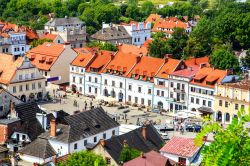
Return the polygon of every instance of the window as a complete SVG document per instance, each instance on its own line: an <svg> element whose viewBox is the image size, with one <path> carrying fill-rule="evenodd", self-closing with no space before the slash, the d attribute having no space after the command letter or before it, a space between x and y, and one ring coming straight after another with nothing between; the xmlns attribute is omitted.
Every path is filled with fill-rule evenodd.
<svg viewBox="0 0 250 166"><path fill-rule="evenodd" d="M16 86L13 86L13 93L16 93Z"/></svg>
<svg viewBox="0 0 250 166"><path fill-rule="evenodd" d="M151 106L151 100L148 100L148 106Z"/></svg>
<svg viewBox="0 0 250 166"><path fill-rule="evenodd" d="M137 38L134 38L134 42L137 42L136 39Z"/></svg>
<svg viewBox="0 0 250 166"><path fill-rule="evenodd" d="M212 107L212 102L210 101L208 101L208 107Z"/></svg>
<svg viewBox="0 0 250 166"><path fill-rule="evenodd" d="M115 134L115 130L112 130L112 136L116 135Z"/></svg>
<svg viewBox="0 0 250 166"><path fill-rule="evenodd" d="M107 85L107 79L104 80L104 85Z"/></svg>
<svg viewBox="0 0 250 166"><path fill-rule="evenodd" d="M148 94L151 94L152 92L152 90L150 89L148 89Z"/></svg>
<svg viewBox="0 0 250 166"><path fill-rule="evenodd" d="M196 104L199 104L199 98L196 98Z"/></svg>
<svg viewBox="0 0 250 166"><path fill-rule="evenodd" d="M235 104L235 110L238 110L239 106L238 104Z"/></svg>
<svg viewBox="0 0 250 166"><path fill-rule="evenodd" d="M106 164L109 165L111 164L111 159L108 157L106 157L105 160L106 160Z"/></svg>
<svg viewBox="0 0 250 166"><path fill-rule="evenodd" d="M203 100L203 106L206 106L206 100Z"/></svg>
<svg viewBox="0 0 250 166"><path fill-rule="evenodd" d="M161 96L164 97L164 91L161 91Z"/></svg>
<svg viewBox="0 0 250 166"><path fill-rule="evenodd" d="M164 85L165 84L164 81L160 81L159 80L158 85Z"/></svg>
<svg viewBox="0 0 250 166"><path fill-rule="evenodd" d="M128 89L131 91L132 89L132 85L129 85Z"/></svg>
<svg viewBox="0 0 250 166"><path fill-rule="evenodd" d="M75 76L73 76L73 82L75 82Z"/></svg>
<svg viewBox="0 0 250 166"><path fill-rule="evenodd" d="M94 143L97 142L97 137L94 137Z"/></svg>
<svg viewBox="0 0 250 166"><path fill-rule="evenodd" d="M44 76L47 76L47 72L43 73L46 75Z"/></svg>
<svg viewBox="0 0 250 166"><path fill-rule="evenodd" d="M87 144L87 140L84 140L84 146L88 145Z"/></svg>
<svg viewBox="0 0 250 166"><path fill-rule="evenodd" d="M160 90L157 90L157 96L160 96Z"/></svg>
<svg viewBox="0 0 250 166"><path fill-rule="evenodd" d="M186 89L185 88L185 84L182 84L182 90Z"/></svg>
<svg viewBox="0 0 250 166"><path fill-rule="evenodd" d="M106 139L106 133L103 133L103 139Z"/></svg>
<svg viewBox="0 0 250 166"><path fill-rule="evenodd" d="M180 83L177 83L177 89L180 90Z"/></svg>
<svg viewBox="0 0 250 166"><path fill-rule="evenodd" d="M97 94L97 88L95 88L95 94Z"/></svg>
<svg viewBox="0 0 250 166"><path fill-rule="evenodd" d="M77 148L77 143L75 143L74 146L74 150L78 149Z"/></svg>
<svg viewBox="0 0 250 166"><path fill-rule="evenodd" d="M222 106L222 100L219 100L219 106Z"/></svg>
<svg viewBox="0 0 250 166"><path fill-rule="evenodd" d="M244 105L243 105L241 105L241 109L243 109L244 111L245 107Z"/></svg>
<svg viewBox="0 0 250 166"><path fill-rule="evenodd" d="M89 87L89 93L91 93L91 87Z"/></svg>
<svg viewBox="0 0 250 166"><path fill-rule="evenodd" d="M173 93L171 91L170 96L170 98L173 98Z"/></svg>
<svg viewBox="0 0 250 166"><path fill-rule="evenodd" d="M186 158L181 158L180 156L178 160L179 164L179 165L184 166L186 165Z"/></svg>
<svg viewBox="0 0 250 166"><path fill-rule="evenodd" d="M38 88L41 88L42 86L41 82L38 83Z"/></svg>
<svg viewBox="0 0 250 166"><path fill-rule="evenodd" d="M60 43L60 40L56 41L59 43Z"/></svg>
<svg viewBox="0 0 250 166"><path fill-rule="evenodd" d="M79 88L80 92L82 92L82 87Z"/></svg>
<svg viewBox="0 0 250 166"><path fill-rule="evenodd" d="M138 92L141 93L141 87L138 87Z"/></svg>
<svg viewBox="0 0 250 166"><path fill-rule="evenodd" d="M24 51L24 47L22 47L22 51Z"/></svg>
<svg viewBox="0 0 250 166"><path fill-rule="evenodd" d="M29 88L29 84L26 84L26 89L28 92Z"/></svg>
<svg viewBox="0 0 250 166"><path fill-rule="evenodd" d="M74 71L74 67L72 67L71 70Z"/></svg>
<svg viewBox="0 0 250 166"><path fill-rule="evenodd" d="M195 88L193 87L191 87L191 92L195 92Z"/></svg>
<svg viewBox="0 0 250 166"><path fill-rule="evenodd" d="M19 85L19 91L22 92L23 90L22 85Z"/></svg>
<svg viewBox="0 0 250 166"><path fill-rule="evenodd" d="M172 81L170 84L170 87L174 87L174 83Z"/></svg>
<svg viewBox="0 0 250 166"><path fill-rule="evenodd" d="M115 86L115 81L112 81L112 86Z"/></svg>
<svg viewBox="0 0 250 166"><path fill-rule="evenodd" d="M26 135L22 135L22 140L26 140Z"/></svg>
<svg viewBox="0 0 250 166"><path fill-rule="evenodd" d="M22 80L23 79L22 75L19 75L19 80Z"/></svg>
<svg viewBox="0 0 250 166"><path fill-rule="evenodd" d="M191 97L191 103L194 103L194 97Z"/></svg>
<svg viewBox="0 0 250 166"><path fill-rule="evenodd" d="M225 107L228 108L228 103L229 102L225 101Z"/></svg>
<svg viewBox="0 0 250 166"><path fill-rule="evenodd" d="M144 105L144 98L141 98L141 104Z"/></svg>
<svg viewBox="0 0 250 166"><path fill-rule="evenodd" d="M0 106L0 111L3 111L3 106Z"/></svg>
<svg viewBox="0 0 250 166"><path fill-rule="evenodd" d="M120 88L122 88L123 87L123 83L121 81L120 83Z"/></svg>
<svg viewBox="0 0 250 166"><path fill-rule="evenodd" d="M128 99L128 101L132 102L131 101L131 96L129 94Z"/></svg>
<svg viewBox="0 0 250 166"><path fill-rule="evenodd" d="M35 73L31 73L31 78L35 78Z"/></svg>
<svg viewBox="0 0 250 166"><path fill-rule="evenodd" d="M89 82L91 82L91 77L89 75Z"/></svg>
<svg viewBox="0 0 250 166"><path fill-rule="evenodd" d="M145 42L147 39L147 37L145 37Z"/></svg>
<svg viewBox="0 0 250 166"><path fill-rule="evenodd" d="M138 42L140 42L140 38L138 38Z"/></svg>
<svg viewBox="0 0 250 166"><path fill-rule="evenodd" d="M95 83L99 82L98 81L98 80L95 76Z"/></svg>
<svg viewBox="0 0 250 166"><path fill-rule="evenodd" d="M138 97L135 97L135 103L138 103Z"/></svg>

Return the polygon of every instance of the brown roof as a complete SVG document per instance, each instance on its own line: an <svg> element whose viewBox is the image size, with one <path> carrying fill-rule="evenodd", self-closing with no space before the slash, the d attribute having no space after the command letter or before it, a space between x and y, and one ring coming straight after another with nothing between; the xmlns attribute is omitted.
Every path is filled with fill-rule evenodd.
<svg viewBox="0 0 250 166"><path fill-rule="evenodd" d="M250 90L250 80L242 80L242 81L234 83L223 83L222 85L235 88L239 89Z"/></svg>
<svg viewBox="0 0 250 166"><path fill-rule="evenodd" d="M151 151L149 152L144 154L140 154L142 155L138 157L123 164L125 166L173 166L177 164L176 162L167 158L163 156L157 152L153 151Z"/></svg>
<svg viewBox="0 0 250 166"><path fill-rule="evenodd" d="M32 49L27 53L27 57L31 60L31 63L39 69L42 70L49 70L53 65L64 50L65 49L63 44L59 44L46 42L45 43L36 47Z"/></svg>
<svg viewBox="0 0 250 166"><path fill-rule="evenodd" d="M178 156L184 157L188 157L188 158L192 157L199 151L200 147L195 146L194 143L194 139L190 138L177 137L173 137L170 141L165 144L167 145L165 145L161 148L160 152L162 152L175 155Z"/></svg>
<svg viewBox="0 0 250 166"><path fill-rule="evenodd" d="M15 60L12 55L11 55L0 53L0 83L5 84L9 84L16 72L17 68L21 66L24 60L24 58L23 57L19 57Z"/></svg>

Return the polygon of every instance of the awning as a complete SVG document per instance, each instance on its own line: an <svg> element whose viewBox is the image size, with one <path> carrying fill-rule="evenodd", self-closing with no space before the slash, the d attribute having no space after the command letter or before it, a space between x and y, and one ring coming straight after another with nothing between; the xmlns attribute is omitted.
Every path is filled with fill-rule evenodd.
<svg viewBox="0 0 250 166"><path fill-rule="evenodd" d="M198 112L199 111L202 113L209 114L213 114L214 112L211 108L207 107L202 107L198 108Z"/></svg>

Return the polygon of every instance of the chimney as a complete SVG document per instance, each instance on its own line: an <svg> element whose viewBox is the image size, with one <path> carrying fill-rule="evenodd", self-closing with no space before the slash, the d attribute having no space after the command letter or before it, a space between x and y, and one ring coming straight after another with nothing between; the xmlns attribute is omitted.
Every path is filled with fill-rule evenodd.
<svg viewBox="0 0 250 166"><path fill-rule="evenodd" d="M53 156L52 157L52 161L55 166L57 162L57 160L56 155L55 155Z"/></svg>
<svg viewBox="0 0 250 166"><path fill-rule="evenodd" d="M9 107L10 111L10 114L12 118L16 118L15 105L16 104L12 101L10 101L10 109Z"/></svg>
<svg viewBox="0 0 250 166"><path fill-rule="evenodd" d="M106 140L102 139L100 141L101 146L103 146L104 147L106 142L104 141Z"/></svg>
<svg viewBox="0 0 250 166"><path fill-rule="evenodd" d="M136 59L136 63L139 63L141 59L141 56L137 56Z"/></svg>
<svg viewBox="0 0 250 166"><path fill-rule="evenodd" d="M142 151L140 154L141 158L146 158L146 157Z"/></svg>
<svg viewBox="0 0 250 166"><path fill-rule="evenodd" d="M111 59L112 61L114 58L114 54L112 53L110 53Z"/></svg>
<svg viewBox="0 0 250 166"><path fill-rule="evenodd" d="M63 45L63 46L65 49L68 48L66 49L71 48L71 46L69 42L65 42Z"/></svg>
<svg viewBox="0 0 250 166"><path fill-rule="evenodd" d="M143 136L146 141L147 139L147 129L144 125L141 129L142 136Z"/></svg>
<svg viewBox="0 0 250 166"><path fill-rule="evenodd" d="M50 136L52 137L56 137L56 120L54 119L53 118L50 122Z"/></svg>

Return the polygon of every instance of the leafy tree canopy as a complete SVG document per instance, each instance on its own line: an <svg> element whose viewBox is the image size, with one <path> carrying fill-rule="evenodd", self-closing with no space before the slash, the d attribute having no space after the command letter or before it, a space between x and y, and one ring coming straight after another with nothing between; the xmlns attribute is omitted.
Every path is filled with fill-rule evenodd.
<svg viewBox="0 0 250 166"><path fill-rule="evenodd" d="M128 147L124 147L121 152L119 159L119 161L122 161L123 163L133 159L139 156L140 155L140 151L137 151L139 150L126 146Z"/></svg>
<svg viewBox="0 0 250 166"><path fill-rule="evenodd" d="M33 40L30 44L31 48L38 47L36 46L41 45L46 42L54 42L50 39L37 39Z"/></svg>
<svg viewBox="0 0 250 166"><path fill-rule="evenodd" d="M114 45L111 43L107 42L103 43L103 42L94 41L87 44L88 47L97 47L101 50L114 51L118 51L118 48Z"/></svg>

